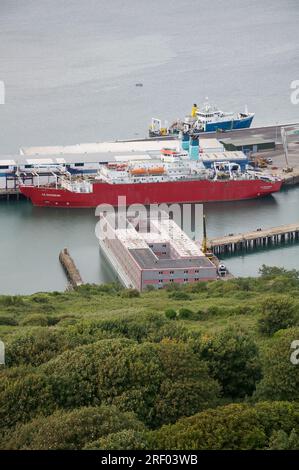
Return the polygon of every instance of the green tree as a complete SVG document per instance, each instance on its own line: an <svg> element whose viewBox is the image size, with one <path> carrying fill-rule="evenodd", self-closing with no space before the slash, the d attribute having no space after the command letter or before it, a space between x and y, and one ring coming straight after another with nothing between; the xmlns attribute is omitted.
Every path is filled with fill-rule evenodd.
<svg viewBox="0 0 299 470"><path fill-rule="evenodd" d="M275 431L272 433L269 443L269 449L274 450L299 450L299 436L295 429L292 429L291 433L289 435L284 431L283 430Z"/></svg>
<svg viewBox="0 0 299 470"><path fill-rule="evenodd" d="M89 442L122 430L132 430L141 431L145 428L136 418L133 413L122 413L113 406L89 407L70 411L71 412L58 411L51 415L46 417L39 417L26 424L19 426L13 431L7 437L3 447L7 449L60 450L58 449L75 450L81 449Z"/></svg>
<svg viewBox="0 0 299 470"><path fill-rule="evenodd" d="M274 266L268 266L264 264L263 264L259 270L260 275L264 278L271 279L282 276L288 277L295 280L299 280L299 271L295 270L286 270L285 268Z"/></svg>
<svg viewBox="0 0 299 470"><path fill-rule="evenodd" d="M68 343L63 331L59 330L40 328L35 328L23 333L17 333L9 338L6 345L6 364L9 366L14 366L24 364L30 364L36 366L48 361L68 348Z"/></svg>
<svg viewBox="0 0 299 470"><path fill-rule="evenodd" d="M291 355L293 351L291 348L292 341L299 339L299 327L287 330L278 332L274 337L271 342L265 350L262 360L263 377L257 386L255 398L261 400L286 400L290 401L299 400L299 365L291 363Z"/></svg>
<svg viewBox="0 0 299 470"><path fill-rule="evenodd" d="M128 349L123 351L117 356L112 357L107 364L108 377L106 372L102 376L101 382L102 390L107 390L106 400L112 400L120 409L134 411L140 419L150 426L158 426L163 423L174 422L178 417L192 414L208 406L214 406L217 402L219 387L216 381L209 377L207 366L192 351L187 345L172 340L165 340L159 344L144 343L139 345L134 345Z"/></svg>
<svg viewBox="0 0 299 470"><path fill-rule="evenodd" d="M242 331L237 329L225 329L225 330L202 343L201 348L201 357L208 362L210 374L222 385L224 395L228 397L237 398L242 398L253 393L257 382L260 378L261 374L261 368L259 358L259 352L257 346L251 337Z"/></svg>
<svg viewBox="0 0 299 470"><path fill-rule="evenodd" d="M275 332L281 329L285 329L295 325L297 321L297 315L296 315L294 302L285 296L274 297L270 297L266 299L262 302L261 309L262 312L261 317L259 320L259 331L263 334L268 336L272 336Z"/></svg>
<svg viewBox="0 0 299 470"><path fill-rule="evenodd" d="M0 420L2 428L12 427L21 422L26 422L37 414L47 414L51 413L55 410L56 406L51 385L49 384L48 377L42 374L38 374L28 369L23 377L20 373L17 377L6 380L4 386L0 388Z"/></svg>
<svg viewBox="0 0 299 470"><path fill-rule="evenodd" d="M110 434L90 443L85 446L84 450L144 450L149 449L147 439L147 433L134 429L127 429Z"/></svg>
<svg viewBox="0 0 299 470"><path fill-rule="evenodd" d="M207 364L196 355L188 344L180 343L168 340L164 340L158 347L158 352L164 377L160 384L160 388L155 400L152 412L153 413L152 424L159 426L164 423L175 422L180 416L189 416L208 407L212 407L217 404L220 391L220 387L217 381L212 379L209 375Z"/></svg>
<svg viewBox="0 0 299 470"><path fill-rule="evenodd" d="M163 426L159 429L148 434L149 445L151 449L186 450L248 450L269 448L270 439L276 429L280 429L289 434L293 428L297 433L299 429L299 405L286 402L264 402L256 405L242 404L232 404L204 411L188 418L183 418L174 424Z"/></svg>

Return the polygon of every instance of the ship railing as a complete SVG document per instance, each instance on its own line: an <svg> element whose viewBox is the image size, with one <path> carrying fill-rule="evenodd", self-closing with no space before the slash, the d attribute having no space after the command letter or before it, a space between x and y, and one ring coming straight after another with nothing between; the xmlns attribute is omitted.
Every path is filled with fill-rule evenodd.
<svg viewBox="0 0 299 470"><path fill-rule="evenodd" d="M92 184L88 181L84 180L80 181L71 181L70 179L62 178L60 180L60 184L62 188L66 189L71 192L78 193L91 193L93 189L93 188Z"/></svg>

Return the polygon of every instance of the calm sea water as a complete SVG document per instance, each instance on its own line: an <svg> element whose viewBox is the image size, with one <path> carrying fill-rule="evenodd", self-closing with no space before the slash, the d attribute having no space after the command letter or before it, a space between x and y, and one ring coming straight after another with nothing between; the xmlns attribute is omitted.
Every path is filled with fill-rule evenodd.
<svg viewBox="0 0 299 470"><path fill-rule="evenodd" d="M226 110L241 110L246 105L256 113L255 125L262 125L298 121L299 107L290 103L290 82L299 78L299 29L299 4L297 0L228 0L224 3L220 0L203 1L139 0L106 2L101 0L49 0L37 1L2 0L0 6L0 80L4 81L6 89L6 104L0 106L0 154L17 153L20 146L62 144L144 136L151 116L161 116L169 120L185 114L194 101L201 102L207 96ZM112 279L111 270L100 258L94 231L96 220L92 211L73 210L69 211L36 209L25 201L17 203L0 203L0 293L25 293L41 290L64 289L66 282L58 261L58 253L65 245L69 248L81 271L84 280L98 282ZM207 206L209 236L218 235L297 221L299 189L293 189L263 200L235 203L214 204ZM231 259L226 262L236 275L256 274L261 263L297 267L299 248L294 246ZM142 82L144 87L135 87L136 82Z"/></svg>

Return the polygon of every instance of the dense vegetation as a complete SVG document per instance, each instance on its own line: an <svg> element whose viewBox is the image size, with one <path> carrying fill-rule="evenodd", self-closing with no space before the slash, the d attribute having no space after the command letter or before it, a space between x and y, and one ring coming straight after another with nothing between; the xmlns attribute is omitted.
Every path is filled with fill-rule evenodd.
<svg viewBox="0 0 299 470"><path fill-rule="evenodd" d="M86 285L67 293L39 293L29 296L0 296L0 338L6 345L6 366L0 366L0 449L295 449L299 448L299 366L290 362L292 340L299 340L299 272L263 266L260 278L242 278L223 282L199 283L179 287L171 285L165 290L139 293L113 284L100 286Z"/></svg>

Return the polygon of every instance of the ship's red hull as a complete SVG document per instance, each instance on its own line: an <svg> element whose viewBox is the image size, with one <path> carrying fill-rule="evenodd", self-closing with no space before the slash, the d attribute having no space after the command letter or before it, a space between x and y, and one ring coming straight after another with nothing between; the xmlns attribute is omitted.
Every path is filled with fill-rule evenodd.
<svg viewBox="0 0 299 470"><path fill-rule="evenodd" d="M124 200L119 197L125 197L126 206L137 203L146 205L164 203L179 203L232 201L257 198L279 191L281 187L281 181L267 182L260 180L230 180L226 181L196 180L192 181L183 181L156 183L112 184L101 182L93 183L93 192L89 193L78 193L69 191L63 188L27 186L20 186L21 193L30 199L35 206L82 208L95 207L101 204L110 204L116 207L120 201L122 205Z"/></svg>

